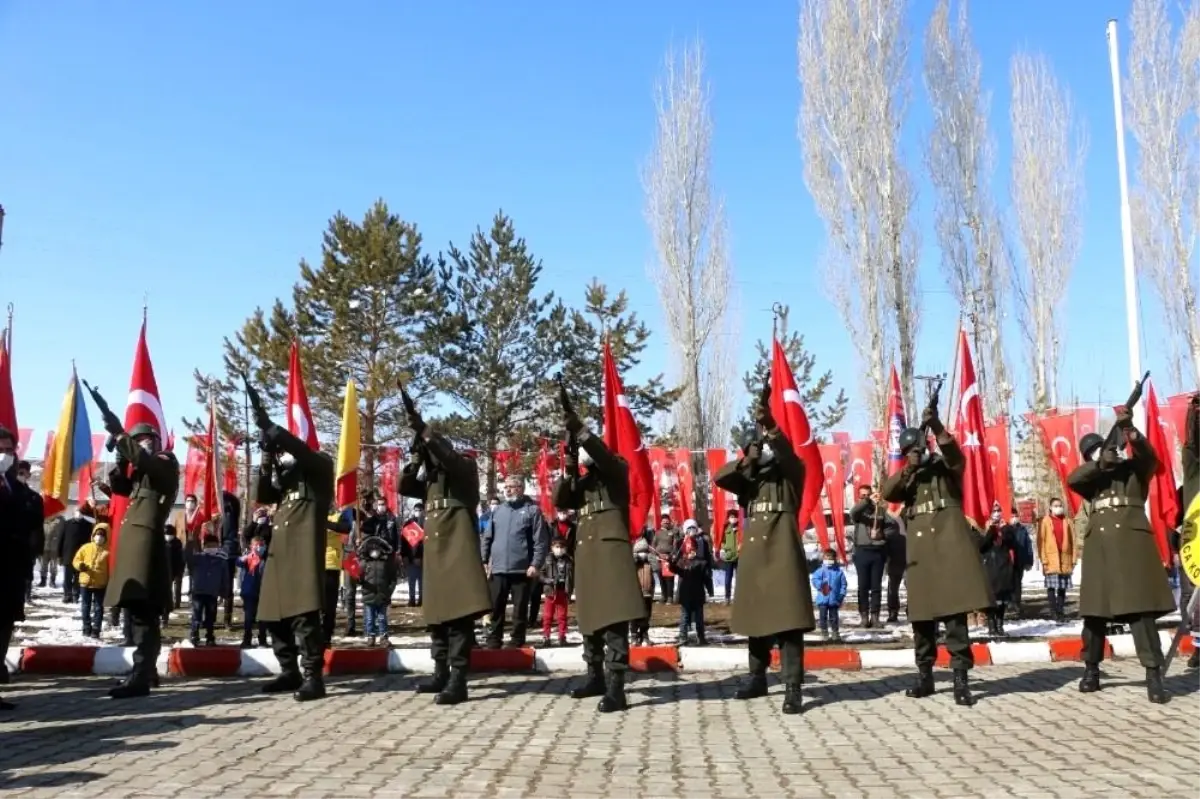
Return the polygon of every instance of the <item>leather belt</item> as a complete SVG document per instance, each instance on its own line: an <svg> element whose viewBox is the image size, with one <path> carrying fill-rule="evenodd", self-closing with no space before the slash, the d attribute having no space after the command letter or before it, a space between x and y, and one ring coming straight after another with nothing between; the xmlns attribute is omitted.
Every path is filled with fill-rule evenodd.
<svg viewBox="0 0 1200 799"><path fill-rule="evenodd" d="M1133 506L1141 503L1136 503L1125 497L1106 497L1093 502L1092 510L1095 511Z"/></svg>
<svg viewBox="0 0 1200 799"><path fill-rule="evenodd" d="M759 501L750 504L748 509L752 514L765 513L774 513L778 514L795 513L796 511L784 503L776 502Z"/></svg>
<svg viewBox="0 0 1200 799"><path fill-rule="evenodd" d="M157 492L138 489L131 493L130 499L146 499L159 505L165 505L168 501L168 497Z"/></svg>
<svg viewBox="0 0 1200 799"><path fill-rule="evenodd" d="M462 503L456 500L448 498L429 500L425 506L427 510L440 510L465 507Z"/></svg>
<svg viewBox="0 0 1200 799"><path fill-rule="evenodd" d="M920 515L930 514L948 508L961 508L961 503L954 500L943 500L930 501L914 505L909 511L909 515L914 517Z"/></svg>
<svg viewBox="0 0 1200 799"><path fill-rule="evenodd" d="M578 509L578 513L581 518L585 518L599 513L615 509L615 506L611 503L603 501L586 503Z"/></svg>

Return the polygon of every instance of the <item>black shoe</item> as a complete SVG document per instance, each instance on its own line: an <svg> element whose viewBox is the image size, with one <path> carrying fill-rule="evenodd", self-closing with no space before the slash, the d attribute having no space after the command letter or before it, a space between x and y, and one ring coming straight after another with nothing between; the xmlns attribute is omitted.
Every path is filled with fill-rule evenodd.
<svg viewBox="0 0 1200 799"><path fill-rule="evenodd" d="M263 685L261 691L267 694L272 694L283 693L299 689L303 683L303 679L298 672L284 672L269 682Z"/></svg>
<svg viewBox="0 0 1200 799"><path fill-rule="evenodd" d="M898 624L898 616L894 613L889 613L886 620L886 624Z"/></svg>
<svg viewBox="0 0 1200 799"><path fill-rule="evenodd" d="M358 637L359 635L358 631L356 626L352 625L347 628L346 637Z"/></svg>
<svg viewBox="0 0 1200 799"><path fill-rule="evenodd" d="M89 638L93 637L93 631L91 627L84 627L82 633L85 638Z"/></svg>
<svg viewBox="0 0 1200 799"><path fill-rule="evenodd" d="M702 633L697 635L697 647L706 647L708 644L707 639L705 634Z"/></svg>
<svg viewBox="0 0 1200 799"><path fill-rule="evenodd" d="M240 649L248 649L252 648L252 637L245 634L240 644Z"/></svg>
<svg viewBox="0 0 1200 799"><path fill-rule="evenodd" d="M215 636L211 635L207 635L205 641L205 646L212 647L216 646Z"/></svg>
<svg viewBox="0 0 1200 799"><path fill-rule="evenodd" d="M38 587L43 588L45 588L47 584L46 579L42 578L44 579L39 580Z"/></svg>
<svg viewBox="0 0 1200 799"><path fill-rule="evenodd" d="M435 698L435 704L442 705L455 705L467 701L468 697L465 673L457 669L452 671L445 687Z"/></svg>
<svg viewBox="0 0 1200 799"><path fill-rule="evenodd" d="M311 672L306 674L300 687L293 695L295 701L300 702L312 701L324 698L326 696L326 692L322 677L319 672Z"/></svg>
<svg viewBox="0 0 1200 799"><path fill-rule="evenodd" d="M416 603L415 600L411 599L409 601L408 599L407 607L411 608L416 607Z"/></svg>
<svg viewBox="0 0 1200 799"><path fill-rule="evenodd" d="M446 688L449 678L449 670L444 662L435 663L435 671L430 680L423 681L416 686L416 693L421 694L439 694Z"/></svg>
<svg viewBox="0 0 1200 799"><path fill-rule="evenodd" d="M1168 702L1169 697L1162 683L1162 670L1158 667L1146 669L1146 674L1147 696L1150 702L1156 704L1164 704Z"/></svg>
<svg viewBox="0 0 1200 799"><path fill-rule="evenodd" d="M1200 668L1200 650L1193 650L1193 651L1186 664L1187 668L1192 669Z"/></svg>
<svg viewBox="0 0 1200 799"><path fill-rule="evenodd" d="M914 685L905 691L905 695L910 698L922 698L927 697L935 693L935 688L932 668L921 668L919 672L917 680Z"/></svg>
<svg viewBox="0 0 1200 799"><path fill-rule="evenodd" d="M565 635L558 638L558 647L564 647L568 646L568 641Z"/></svg>
<svg viewBox="0 0 1200 799"><path fill-rule="evenodd" d="M144 697L149 695L151 691L150 681L142 679L143 680L132 680L109 691L108 696L113 699L120 699Z"/></svg>
<svg viewBox="0 0 1200 799"><path fill-rule="evenodd" d="M264 636L259 636L257 644L258 648L268 648L268 643L267 638Z"/></svg>
<svg viewBox="0 0 1200 799"><path fill-rule="evenodd" d="M735 699L740 700L748 700L766 696L768 692L767 680L765 675L752 675L749 681L741 688L735 692Z"/></svg>
<svg viewBox="0 0 1200 799"><path fill-rule="evenodd" d="M790 715L802 713L802 697L801 686L798 682L794 684L787 684L785 690L785 698L782 707L782 713Z"/></svg>
<svg viewBox="0 0 1200 799"><path fill-rule="evenodd" d="M552 639L548 636L543 636L541 644L542 648L550 648L552 644Z"/></svg>
<svg viewBox="0 0 1200 799"><path fill-rule="evenodd" d="M605 713L624 711L628 709L628 705L625 690L625 671L610 671L606 674L605 683L605 692L597 707L598 712Z"/></svg>
<svg viewBox="0 0 1200 799"><path fill-rule="evenodd" d="M953 696L956 705L963 706L971 706L976 702L970 692L968 677L968 672L965 670L954 670Z"/></svg>
<svg viewBox="0 0 1200 799"><path fill-rule="evenodd" d="M1078 685L1078 690L1082 693L1088 693L1100 691L1100 672L1098 664L1094 665L1089 664L1085 666L1085 672Z"/></svg>
<svg viewBox="0 0 1200 799"><path fill-rule="evenodd" d="M605 678L602 669L597 667L589 666L587 681L581 686L571 691L570 698L577 699L584 699L604 695L606 690Z"/></svg>
<svg viewBox="0 0 1200 799"><path fill-rule="evenodd" d="M194 633L190 635L189 640L193 647L200 647L200 641L198 633Z"/></svg>

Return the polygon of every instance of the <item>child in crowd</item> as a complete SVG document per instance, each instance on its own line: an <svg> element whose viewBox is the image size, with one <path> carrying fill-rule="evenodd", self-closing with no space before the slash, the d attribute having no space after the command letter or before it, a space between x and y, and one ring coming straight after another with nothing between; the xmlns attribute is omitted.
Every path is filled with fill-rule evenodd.
<svg viewBox="0 0 1200 799"><path fill-rule="evenodd" d="M175 526L168 523L165 527L165 542L168 552L168 562L173 590L173 609L178 610L182 604L182 590L183 578L186 572L186 566L183 542L178 536ZM169 615L164 614L164 625Z"/></svg>
<svg viewBox="0 0 1200 799"><path fill-rule="evenodd" d="M552 623L557 620L559 646L566 646L567 621L570 592L573 580L573 561L566 548L566 540L560 536L556 536L551 543L551 551L543 566L542 572L543 594L542 622L543 626L543 646L549 646Z"/></svg>
<svg viewBox="0 0 1200 799"><path fill-rule="evenodd" d="M822 635L834 641L841 641L839 613L847 592L847 582L845 574L838 563L834 549L826 549L823 554L823 564L812 574L811 581L816 591L816 603L819 609L819 629Z"/></svg>
<svg viewBox="0 0 1200 799"><path fill-rule="evenodd" d="M380 537L370 535L359 545L358 554L361 566L361 574L358 581L362 596L368 647L379 645L385 647L389 646L388 613L391 599L398 581L398 566L392 547Z"/></svg>
<svg viewBox="0 0 1200 799"><path fill-rule="evenodd" d="M636 646L647 645L648 639L649 627L653 603L654 585L654 565L658 559L657 554L652 551L649 538L645 533L633 543L633 554L636 572L643 599L644 609L644 617L634 620L631 624L633 639L632 643Z"/></svg>
<svg viewBox="0 0 1200 799"><path fill-rule="evenodd" d="M255 536L251 539L248 551L237 560L241 570L240 594L243 602L244 617L242 649L252 648L252 633L257 621L257 615L262 579L266 562L266 544L262 537ZM266 623L258 623L258 647L267 647Z"/></svg>
<svg viewBox="0 0 1200 799"><path fill-rule="evenodd" d="M206 635L206 645L215 646L214 627L218 600L228 590L230 579L227 554L220 547L220 540L209 523L205 523L201 537L202 549L192 556L190 593L192 604L190 639L194 646L199 646L199 630L202 625Z"/></svg>
<svg viewBox="0 0 1200 799"><path fill-rule="evenodd" d="M679 632L679 645L688 644L690 627L693 623L696 630L698 646L707 645L704 615L704 607L706 600L706 577L711 567L712 555L705 538L699 534L699 526L693 519L684 521L682 539L675 545L671 559L670 569L677 574L676 596L681 609Z"/></svg>
<svg viewBox="0 0 1200 799"><path fill-rule="evenodd" d="M78 574L83 635L90 638L99 638L103 619L103 602L109 575L109 553L107 545L108 524L101 523L94 525L91 541L82 545L76 552L72 560L71 566Z"/></svg>

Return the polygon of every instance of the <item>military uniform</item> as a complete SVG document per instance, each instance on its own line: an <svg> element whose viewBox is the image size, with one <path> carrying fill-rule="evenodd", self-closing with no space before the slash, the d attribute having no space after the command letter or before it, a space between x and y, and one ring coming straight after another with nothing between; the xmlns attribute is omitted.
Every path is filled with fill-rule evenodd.
<svg viewBox="0 0 1200 799"><path fill-rule="evenodd" d="M765 465L750 453L722 467L713 478L716 486L735 494L749 515L739 554L739 583L732 603L731 630L748 637L750 685L737 696L746 699L766 694L766 675L772 647L778 642L786 691L785 711L799 711L803 678L803 634L816 628L806 559L800 537L797 518L804 482L804 467L784 434L775 426L764 435L774 454L774 459Z"/></svg>
<svg viewBox="0 0 1200 799"><path fill-rule="evenodd" d="M25 619L24 611L27 583L30 571L32 534L42 528L42 501L40 496L16 479L17 465L15 461L7 472L0 473L0 653L6 653L16 624ZM17 439L16 433L0 428L0 435L10 439L15 446ZM11 710L14 705L0 700L0 710ZM2 672L6 683L8 674L6 667Z"/></svg>
<svg viewBox="0 0 1200 799"><path fill-rule="evenodd" d="M466 676L474 643L474 622L491 608L490 593L480 556L477 510L479 499L479 481L476 461L459 453L444 437L421 425L421 443L414 453L420 459L407 463L402 472L399 489L402 495L425 501L422 611L431 636L431 653L435 668L433 680L418 686L418 693L437 693L438 704L455 704L466 699ZM425 470L424 476L419 475L422 464Z"/></svg>
<svg viewBox="0 0 1200 799"><path fill-rule="evenodd" d="M273 529L259 598L258 619L266 623L271 633L273 649L281 668L280 676L263 687L264 692L271 693L297 689L297 700L316 699L324 695L323 676L325 643L321 628L322 591L327 520L333 497L334 472L331 457L313 449L279 425L271 424L262 431L266 452L256 491L258 503L278 505L273 517ZM273 453L290 453L295 463L285 468L278 468Z"/></svg>
<svg viewBox="0 0 1200 799"><path fill-rule="evenodd" d="M1084 462L1068 476L1068 488L1091 503L1082 556L1083 577L1078 608L1083 619L1083 654L1086 670L1079 690L1091 692L1099 688L1099 664L1103 658L1107 625L1112 620L1129 625L1139 660L1146 669L1152 699L1161 692L1160 676L1164 659L1155 619L1174 611L1176 606L1145 510L1150 481L1160 462L1155 452L1138 430L1129 425L1124 434L1133 454L1125 460L1112 459L1106 463Z"/></svg>
<svg viewBox="0 0 1200 799"><path fill-rule="evenodd" d="M156 680L156 666L161 647L161 619L173 606L170 566L163 540L166 525L178 492L180 467L175 457L170 451L148 452L140 447L131 436L158 435L144 425L135 425L130 435L123 433L117 437L119 464L123 461L133 467L129 473L122 463L112 478L112 493L128 497L130 503L122 519L104 599L105 607L125 609L128 613L134 647L132 671L128 680L114 697L143 695Z"/></svg>
<svg viewBox="0 0 1200 799"><path fill-rule="evenodd" d="M604 695L600 708L604 712L625 709L624 681L629 662L629 623L645 616L645 608L630 539L628 465L622 458L612 453L600 438L582 428L576 435L579 444L593 460L585 475L566 474L555 484L553 497L556 508L577 510L579 518L575 555L575 585L577 622L584 639L583 655L588 671L588 683L571 694L576 698Z"/></svg>
<svg viewBox="0 0 1200 799"><path fill-rule="evenodd" d="M945 626L945 642L955 676L956 701L970 705L966 676L974 664L966 614L992 606L993 600L979 553L979 538L966 519L962 506L962 480L966 462L956 440L942 428L935 436L942 455L931 455L923 465L908 464L883 482L880 495L888 502L904 504L903 512L906 525L906 578L908 615L913 627L915 660L920 674L917 687L909 691L910 696L921 697L933 692L932 670L936 659L938 624Z"/></svg>

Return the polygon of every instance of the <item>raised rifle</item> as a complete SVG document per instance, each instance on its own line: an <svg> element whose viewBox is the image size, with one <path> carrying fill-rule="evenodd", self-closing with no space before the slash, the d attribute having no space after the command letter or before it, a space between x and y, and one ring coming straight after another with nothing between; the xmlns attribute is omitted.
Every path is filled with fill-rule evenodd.
<svg viewBox="0 0 1200 799"><path fill-rule="evenodd" d="M1130 413L1142 397L1144 382L1151 376L1148 370L1141 379L1136 382L1124 406ZM1115 425L1108 432L1104 446L1106 450L1117 446L1120 433L1120 428Z"/></svg>

